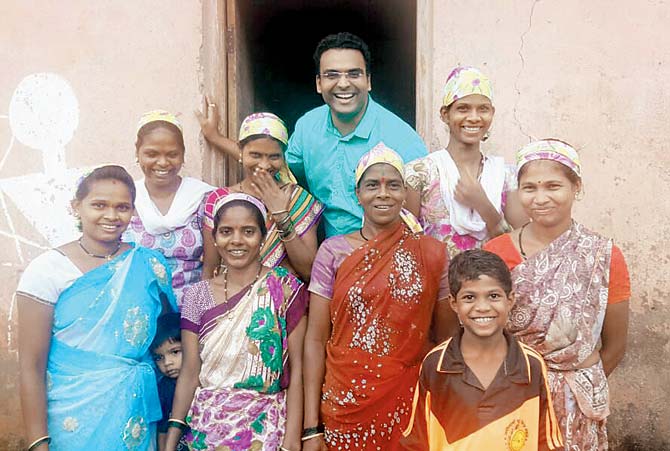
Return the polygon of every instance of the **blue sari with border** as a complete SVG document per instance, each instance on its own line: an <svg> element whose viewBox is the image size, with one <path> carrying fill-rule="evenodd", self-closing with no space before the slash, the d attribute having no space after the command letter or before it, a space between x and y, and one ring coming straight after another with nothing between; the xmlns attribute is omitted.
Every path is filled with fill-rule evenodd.
<svg viewBox="0 0 670 451"><path fill-rule="evenodd" d="M149 348L156 331L156 321L166 303L176 311L176 301L171 285L171 277L165 259L159 252L141 247L132 247L118 257L84 274L61 293L55 306L51 345L47 365L47 419L52 451L68 451L102 449L111 451L122 450L154 450L156 422L162 418L154 370Z"/></svg>

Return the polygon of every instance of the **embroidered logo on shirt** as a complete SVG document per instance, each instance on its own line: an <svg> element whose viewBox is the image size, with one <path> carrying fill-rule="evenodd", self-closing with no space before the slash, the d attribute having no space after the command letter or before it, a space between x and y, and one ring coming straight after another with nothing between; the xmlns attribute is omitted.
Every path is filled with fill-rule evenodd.
<svg viewBox="0 0 670 451"><path fill-rule="evenodd" d="M528 439L528 430L525 424L522 420L518 419L511 422L507 427L505 431L506 442L508 451L522 451Z"/></svg>

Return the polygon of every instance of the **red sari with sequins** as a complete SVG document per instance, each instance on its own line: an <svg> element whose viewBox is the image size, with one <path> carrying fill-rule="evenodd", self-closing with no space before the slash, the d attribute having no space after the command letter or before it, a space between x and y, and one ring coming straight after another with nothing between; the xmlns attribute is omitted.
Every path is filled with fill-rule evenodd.
<svg viewBox="0 0 670 451"><path fill-rule="evenodd" d="M438 295L441 271L445 264L446 255L444 244L430 237L413 233L401 222L398 227L380 234L374 239L357 249L343 261L337 273L331 303L332 334L326 348L327 355L321 414L326 430L325 437L330 450L372 450L394 451L400 449L399 442L411 412L413 389L416 383L420 364L429 347L429 331L433 311Z"/></svg>

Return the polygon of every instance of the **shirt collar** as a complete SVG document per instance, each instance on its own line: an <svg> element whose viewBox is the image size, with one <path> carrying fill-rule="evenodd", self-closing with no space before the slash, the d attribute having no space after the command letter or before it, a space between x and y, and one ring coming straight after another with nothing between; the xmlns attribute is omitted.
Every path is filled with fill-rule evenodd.
<svg viewBox="0 0 670 451"><path fill-rule="evenodd" d="M508 346L506 361L507 378L512 382L519 384L526 384L530 383L530 366L528 358L521 348L521 346L515 338L504 329L503 333L507 342ZM443 350L439 359L436 371L439 373L464 373L466 368L465 362L461 352L461 347L462 331L452 338L449 343Z"/></svg>
<svg viewBox="0 0 670 451"><path fill-rule="evenodd" d="M328 131L336 136L340 139L347 141L351 139L354 136L364 139L368 139L370 136L376 122L378 105L372 98L370 94L368 94L368 101L366 109L360 121L352 132L345 136L342 136L333 123L330 108L327 109L327 127Z"/></svg>

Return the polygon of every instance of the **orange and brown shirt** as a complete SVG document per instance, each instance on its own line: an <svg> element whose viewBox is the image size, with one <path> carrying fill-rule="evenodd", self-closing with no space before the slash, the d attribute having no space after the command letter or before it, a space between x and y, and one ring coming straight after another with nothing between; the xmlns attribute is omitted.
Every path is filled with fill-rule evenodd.
<svg viewBox="0 0 670 451"><path fill-rule="evenodd" d="M414 451L438 450L443 451L489 450L522 451L551 450L562 448L562 441L548 388L546 366L540 355L505 332L508 348L507 356L490 385L485 390L465 362L460 349L461 335L457 335L433 349L424 359L414 395L412 415L402 442L404 449Z"/></svg>

